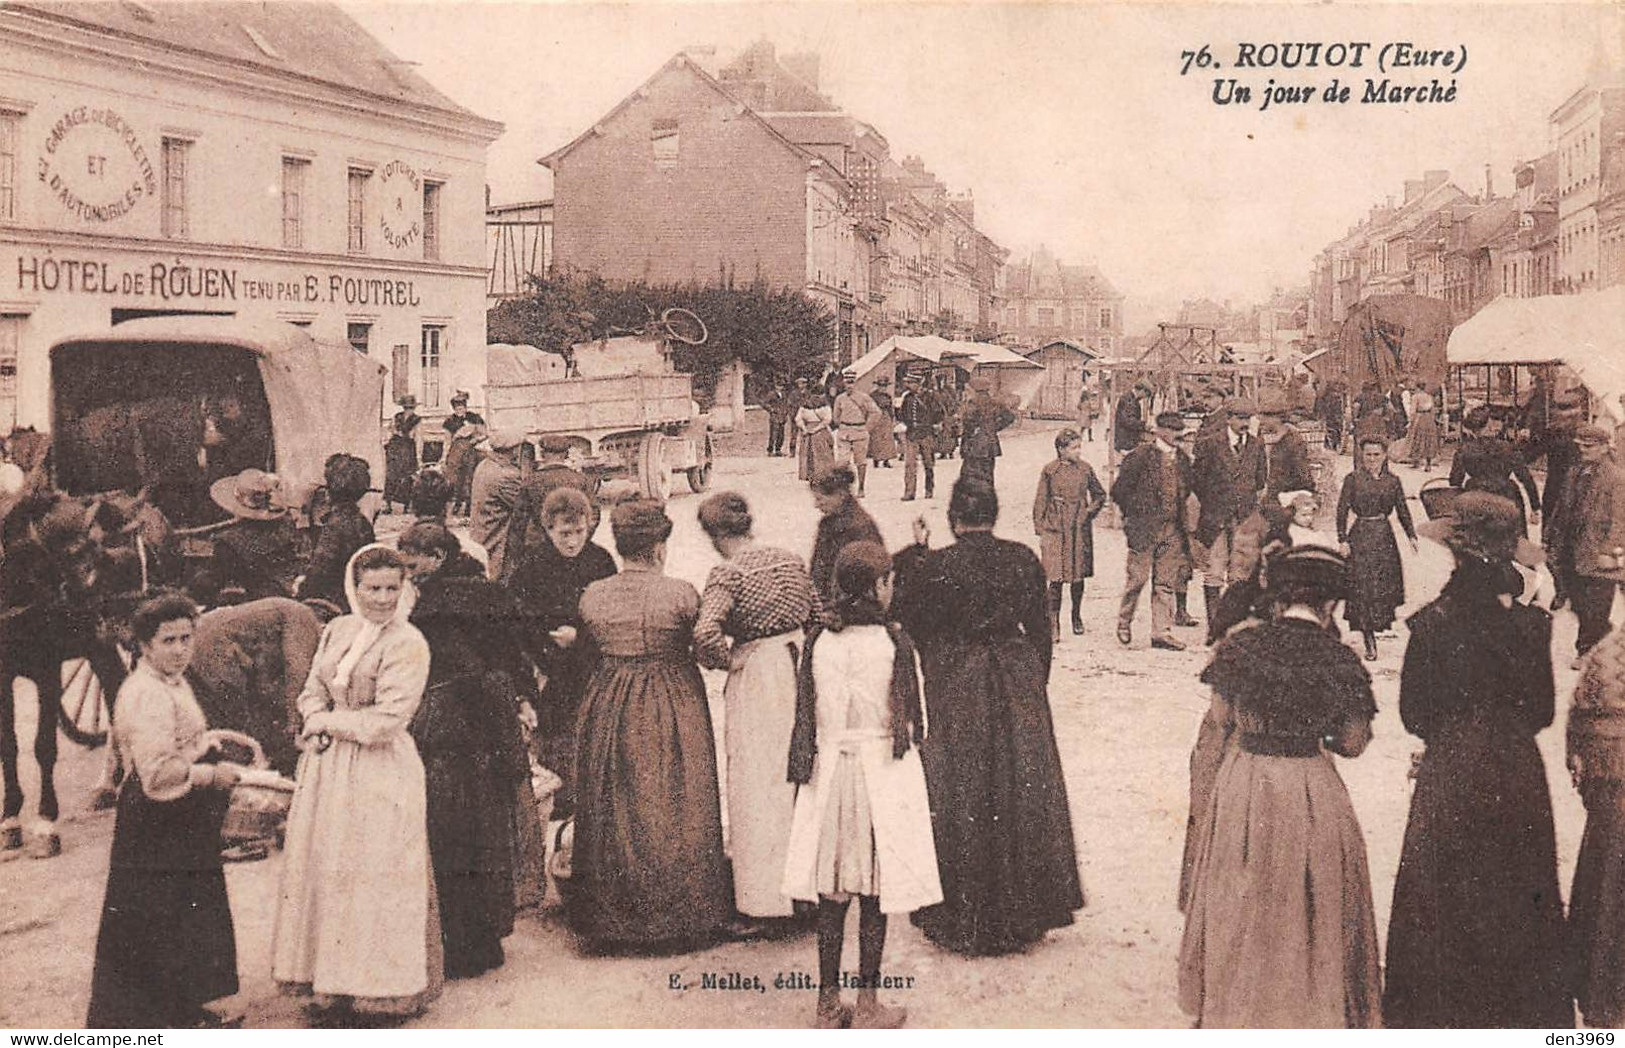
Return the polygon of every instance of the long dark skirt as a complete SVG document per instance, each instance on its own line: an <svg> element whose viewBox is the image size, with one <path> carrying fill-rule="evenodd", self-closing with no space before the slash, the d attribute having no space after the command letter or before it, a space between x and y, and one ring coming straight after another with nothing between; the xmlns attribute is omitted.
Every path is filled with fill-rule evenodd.
<svg viewBox="0 0 1625 1048"><path fill-rule="evenodd" d="M400 434L393 434L385 443L385 473L384 496L387 501L408 504L411 498L413 480L418 468L418 457L416 444L411 438Z"/></svg>
<svg viewBox="0 0 1625 1048"><path fill-rule="evenodd" d="M1349 531L1351 591L1345 606L1345 617L1352 630L1384 631L1393 624L1396 609L1405 601L1403 573L1398 546L1390 520L1356 519Z"/></svg>
<svg viewBox="0 0 1625 1048"><path fill-rule="evenodd" d="M1569 922L1571 972L1580 1010L1589 1026L1625 1027L1625 783L1592 779L1581 787L1588 813L1570 897Z"/></svg>
<svg viewBox="0 0 1625 1048"><path fill-rule="evenodd" d="M959 647L934 646L925 659L925 689L930 730L923 751L944 902L917 913L915 920L933 942L961 953L980 955L1012 952L1039 940L1048 930L1069 925L1086 902L1078 871L1067 796L1048 703L1044 667L1030 643L1015 639L970 641Z"/></svg>
<svg viewBox="0 0 1625 1048"><path fill-rule="evenodd" d="M219 829L228 800L225 792L194 789L178 800L163 802L148 799L134 774L124 784L118 802L106 892L96 949L87 1026L91 1028L160 1028L192 1025L203 1003L238 992L235 934L221 862Z"/></svg>
<svg viewBox="0 0 1625 1048"><path fill-rule="evenodd" d="M1388 1027L1566 1028L1574 1019L1564 971L1564 917L1558 885L1552 810L1544 768L1533 739L1479 720L1444 727L1428 744L1419 769L1397 877L1388 936L1383 1017Z"/></svg>
<svg viewBox="0 0 1625 1048"><path fill-rule="evenodd" d="M605 657L588 685L577 724L574 846L567 916L580 936L600 946L624 946L700 939L712 934L731 917L732 895L723 849L715 741L699 668L677 657Z"/></svg>
<svg viewBox="0 0 1625 1048"><path fill-rule="evenodd" d="M425 757L429 845L439 902L446 977L463 979L501 966L505 959L501 940L513 932L515 911L514 856L513 838L517 795L514 778L494 766L495 760L462 753Z"/></svg>

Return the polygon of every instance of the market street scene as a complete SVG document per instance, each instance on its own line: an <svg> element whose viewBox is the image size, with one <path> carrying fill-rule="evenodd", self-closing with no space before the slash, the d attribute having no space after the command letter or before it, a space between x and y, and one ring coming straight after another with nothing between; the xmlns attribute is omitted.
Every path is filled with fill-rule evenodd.
<svg viewBox="0 0 1625 1048"><path fill-rule="evenodd" d="M1591 5L1466 9L989 5L908 11L876 5L510 5L21 0L0 9L0 1027L20 1029L977 1028L1611 1028L1625 1022L1625 603L1625 15Z"/></svg>

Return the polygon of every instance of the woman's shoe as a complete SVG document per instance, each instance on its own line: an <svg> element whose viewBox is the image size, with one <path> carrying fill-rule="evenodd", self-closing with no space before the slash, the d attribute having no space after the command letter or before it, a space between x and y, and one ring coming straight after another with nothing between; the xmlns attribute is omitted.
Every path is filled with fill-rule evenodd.
<svg viewBox="0 0 1625 1048"><path fill-rule="evenodd" d="M1074 613L1071 620L1071 630L1074 635L1083 635L1085 631L1083 623L1080 616L1076 613Z"/></svg>

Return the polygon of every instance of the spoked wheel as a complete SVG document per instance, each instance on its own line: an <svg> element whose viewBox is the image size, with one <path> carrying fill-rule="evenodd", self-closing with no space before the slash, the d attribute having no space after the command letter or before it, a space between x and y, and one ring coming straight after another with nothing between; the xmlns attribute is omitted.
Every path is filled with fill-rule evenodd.
<svg viewBox="0 0 1625 1048"><path fill-rule="evenodd" d="M110 728L111 717L103 684L87 658L77 658L62 663L63 690L60 701L60 729L75 743L90 748L99 747L106 742Z"/></svg>
<svg viewBox="0 0 1625 1048"><path fill-rule="evenodd" d="M692 345L700 345L708 340L708 331L707 327L694 312L681 308L670 308L662 312L660 321L668 336L674 340Z"/></svg>
<svg viewBox="0 0 1625 1048"><path fill-rule="evenodd" d="M712 449L708 435L702 445L702 463L686 470L686 478L691 489L695 494L703 493L709 486L713 463Z"/></svg>

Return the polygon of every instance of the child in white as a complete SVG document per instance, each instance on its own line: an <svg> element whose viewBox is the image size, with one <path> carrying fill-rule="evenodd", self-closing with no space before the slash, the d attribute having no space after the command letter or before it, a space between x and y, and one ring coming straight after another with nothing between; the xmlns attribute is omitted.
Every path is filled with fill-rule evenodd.
<svg viewBox="0 0 1625 1048"><path fill-rule="evenodd" d="M901 1008L880 1005L877 996L888 914L904 914L942 901L924 774L917 747L924 737L913 647L899 628L885 624L890 594L890 557L874 543L853 543L843 549L836 561L836 624L809 639L800 670L796 724L790 751L791 778L799 784L788 848L783 890L790 898L818 902L819 995L815 1024L820 1027L889 1028L901 1025L907 1013ZM855 1010L840 1003L840 963L848 905L855 894L860 901L858 998Z"/></svg>

